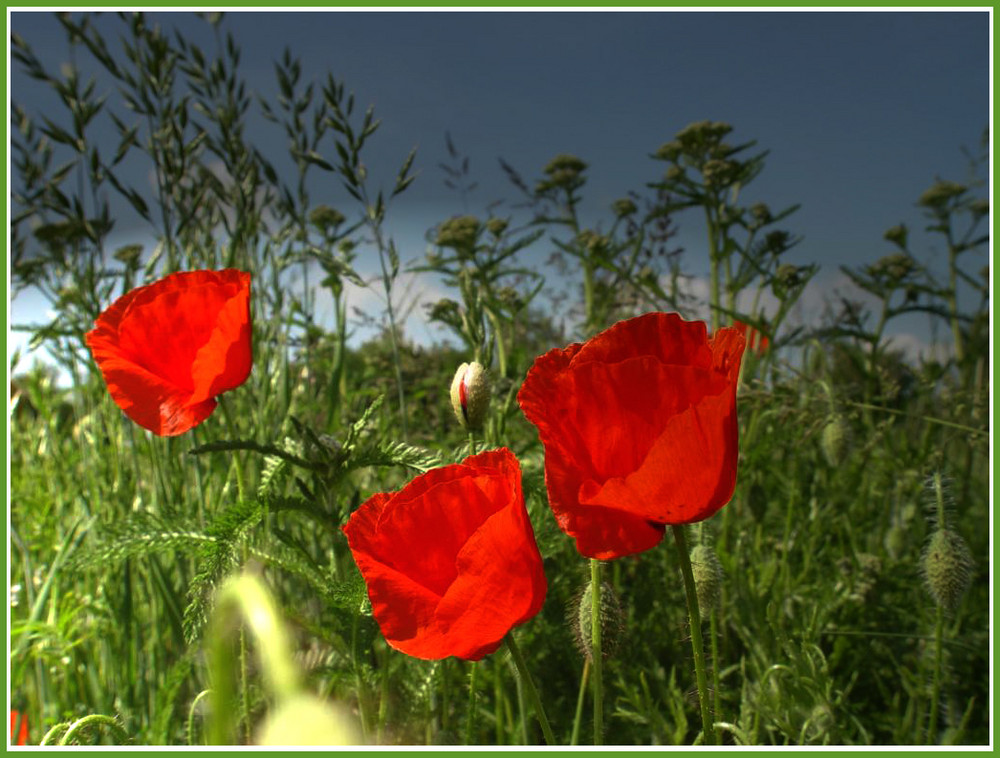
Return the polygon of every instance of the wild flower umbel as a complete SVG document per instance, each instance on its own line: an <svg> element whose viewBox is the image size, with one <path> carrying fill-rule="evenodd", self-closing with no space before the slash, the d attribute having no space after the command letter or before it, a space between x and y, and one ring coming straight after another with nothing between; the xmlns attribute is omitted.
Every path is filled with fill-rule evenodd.
<svg viewBox="0 0 1000 758"><path fill-rule="evenodd" d="M630 216L636 213L638 209L634 201L628 198L624 198L615 201L612 205L612 210L616 217L622 218Z"/></svg>
<svg viewBox="0 0 1000 758"><path fill-rule="evenodd" d="M339 211L331 207L324 205L319 205L309 213L309 222L321 232L325 234L335 229L343 223L346 219L344 215Z"/></svg>
<svg viewBox="0 0 1000 758"><path fill-rule="evenodd" d="M491 217L486 223L487 230L496 238L502 237L509 224L509 220L495 217Z"/></svg>
<svg viewBox="0 0 1000 758"><path fill-rule="evenodd" d="M559 188L570 191L580 187L586 182L583 173L588 166L584 161L573 155L562 154L557 156L548 163L544 169L546 178L538 182L536 186L536 192L540 194Z"/></svg>
<svg viewBox="0 0 1000 758"><path fill-rule="evenodd" d="M480 222L476 217L468 215L447 220L440 225L435 243L441 247L454 249L459 252L471 252L477 242L480 229Z"/></svg>
<svg viewBox="0 0 1000 758"><path fill-rule="evenodd" d="M952 199L960 196L967 191L967 187L961 184L955 182L944 180L939 180L924 192L918 200L918 204L930 208L942 208Z"/></svg>

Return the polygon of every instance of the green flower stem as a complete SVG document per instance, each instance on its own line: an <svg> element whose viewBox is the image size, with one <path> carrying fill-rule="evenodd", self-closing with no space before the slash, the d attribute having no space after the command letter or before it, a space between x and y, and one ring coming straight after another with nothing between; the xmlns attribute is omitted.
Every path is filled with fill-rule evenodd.
<svg viewBox="0 0 1000 758"><path fill-rule="evenodd" d="M939 603L936 612L934 673L933 678L932 693L925 745L935 744L935 735L937 730L943 659L943 642L944 612L942 607Z"/></svg>
<svg viewBox="0 0 1000 758"><path fill-rule="evenodd" d="M557 744L542 705L539 695L524 659L517 645L512 632L508 632L504 639L505 646L509 652L523 684L525 693L533 708L543 732L544 737L548 746Z"/></svg>
<svg viewBox="0 0 1000 758"><path fill-rule="evenodd" d="M494 683L495 722L496 744L499 745L505 744L504 707L504 693L502 683L502 672L503 668L500 664L499 658L494 661L494 675L493 679Z"/></svg>
<svg viewBox="0 0 1000 758"><path fill-rule="evenodd" d="M602 670L603 656L601 634L602 629L601 618L601 591L602 587L601 564L599 560L591 559L591 657L593 672L592 680L594 717L593 738L595 746L602 744L603 730L603 693Z"/></svg>
<svg viewBox="0 0 1000 758"><path fill-rule="evenodd" d="M469 680L469 698L467 712L467 718L465 740L465 745L471 745L475 734L475 730L477 699L476 679L479 666L477 662L472 662Z"/></svg>
<svg viewBox="0 0 1000 758"><path fill-rule="evenodd" d="M577 745L578 741L586 690L587 688L590 669L590 663L589 659L585 658L580 684L576 709L573 725L570 743L572 745Z"/></svg>
<svg viewBox="0 0 1000 758"><path fill-rule="evenodd" d="M719 678L719 667L717 663L719 661L718 646L718 611L714 609L710 611L710 618L711 650L712 660L716 662L712 669L713 714L716 719L721 711L721 690Z"/></svg>
<svg viewBox="0 0 1000 758"><path fill-rule="evenodd" d="M696 591L683 525L672 525L673 536L677 547L686 593L690 627L701 713L706 744L716 745L717 741L710 710L701 624Z"/></svg>

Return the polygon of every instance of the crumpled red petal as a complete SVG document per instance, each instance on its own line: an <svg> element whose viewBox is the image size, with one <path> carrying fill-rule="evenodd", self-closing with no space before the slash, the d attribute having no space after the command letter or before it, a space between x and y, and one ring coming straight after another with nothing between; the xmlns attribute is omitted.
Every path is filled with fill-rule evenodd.
<svg viewBox="0 0 1000 758"><path fill-rule="evenodd" d="M133 421L161 436L182 434L205 420L216 407L215 397L242 384L252 369L251 325L249 308L250 274L232 270L200 271L177 273L123 295L99 316L94 329L85 338L103 375L112 398Z"/></svg>
<svg viewBox="0 0 1000 758"><path fill-rule="evenodd" d="M357 509L343 528L356 562L366 582L375 617L389 645L418 658L435 659L453 656L476 661L499 647L508 630L536 615L544 601L547 585L521 491L519 463L509 450L501 449L469 457L461 463L433 470L415 479L397 493L377 493Z"/></svg>
<svg viewBox="0 0 1000 758"><path fill-rule="evenodd" d="M578 550L587 557L609 559L650 549L662 539L665 525L699 521L713 514L730 499L735 482L737 452L736 437L735 392L745 340L733 329L722 329L710 340L703 322L686 322L675 314L655 313L620 322L586 343L550 351L536 360L517 397L525 415L538 429L545 451L546 482L551 506L561 528L576 539Z"/></svg>

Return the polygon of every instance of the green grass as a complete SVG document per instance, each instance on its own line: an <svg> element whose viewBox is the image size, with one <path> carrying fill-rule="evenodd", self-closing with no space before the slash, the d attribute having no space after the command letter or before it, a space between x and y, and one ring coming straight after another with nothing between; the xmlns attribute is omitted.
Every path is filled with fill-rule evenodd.
<svg viewBox="0 0 1000 758"><path fill-rule="evenodd" d="M479 662L413 660L384 644L340 526L371 493L397 489L420 471L465 457L471 443L451 411L448 392L456 366L475 357L492 367L494 403L478 447L506 445L521 459L526 497L550 588L541 613L514 632L558 741L592 742L593 711L572 619L592 568L557 526L545 500L542 446L513 399L534 357L646 309L693 311L677 284L687 260L668 251L674 224L702 225L713 279L712 321L755 323L772 338L767 353L747 354L739 393L740 471L732 502L687 536L714 549L723 571L720 598L702 623L715 727L725 745L987 744L989 736L988 290L964 264L984 251L978 186L935 186L919 200L938 239L951 251L946 275L916 265L906 235L886 234L896 253L850 274L878 303L870 312L849 305L817 329L794 328L785 319L818 267L795 267L778 259L797 238L770 234L791 214L736 206L726 182L750 183L765 163L719 142L728 125L695 123L657 152L670 177L628 206L619 202L603 233L585 227L577 213L587 164L566 155L554 160L535 184L510 171L532 204L531 220L495 216L438 225L437 253L418 267L442 275L455 294L428 315L451 330L458 347L413 345L397 328L401 263L383 225L393 198L411 184L409 158L389 188L372 187L359 168L374 121L356 116L341 83L307 91L291 56L278 67L286 105L271 103L266 112L287 131L295 172L282 176L239 130L251 103L241 98L235 40L213 57L131 19L122 21L125 38L152 56L142 67L111 51L84 17L65 21L80 54L92 55L127 93L168 66L178 81L174 89L148 89L138 130L122 156L155 168L160 190L137 201L96 147L96 133L130 111L114 98L74 123L71 111L91 99L70 76L44 71L19 39L14 61L59 94L64 109L44 116L82 133L65 145L39 115L15 111L13 274L15 287L34 285L51 299L57 318L32 330L73 380L65 390L40 366L15 377L19 395L11 413L11 707L28 714L32 741L105 742L200 745L212 738L252 742L276 709L275 665L304 691L336 706L363 741L381 744L537 744L543 737L512 661L502 650ZM97 313L123 291L173 270L227 265L253 272L254 372L198 429L174 439L155 438L127 420L111 400L81 340ZM602 575L621 600L623 639L602 665L603 739L607 744L687 745L703 739L682 574L670 539L654 550L605 564ZM944 525L962 537L974 561L970 584L954 608L940 611L924 583L923 554L933 530ZM375 240L382 265L375 286L395 309L366 315L385 328L362 346L349 342L344 283L357 281L354 247ZM945 362L906 363L886 345L885 324L917 308L940 322L962 348ZM287 651L251 624L219 626L215 593L235 574L259 578L269 620L288 635ZM103 207L110 193L151 219L160 247L139 257L107 249ZM350 209L318 212L303 179L315 170L331 173L352 199ZM522 258L534 244L548 246L562 257L562 276L543 280ZM564 310L580 328L567 335L542 303L559 280L569 288ZM218 158L244 183L184 181ZM315 286L328 288L336 306L332 326L315 320ZM212 698L228 687L236 699L222 724ZM780 303L766 320L757 303L770 291ZM230 79L205 75L215 59ZM304 726L282 711L290 735Z"/></svg>

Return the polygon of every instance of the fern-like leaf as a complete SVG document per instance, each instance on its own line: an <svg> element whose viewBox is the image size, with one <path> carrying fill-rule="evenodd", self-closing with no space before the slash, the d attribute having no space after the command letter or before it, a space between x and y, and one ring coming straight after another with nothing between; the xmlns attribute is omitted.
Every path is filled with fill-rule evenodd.
<svg viewBox="0 0 1000 758"><path fill-rule="evenodd" d="M214 542L214 537L201 531L191 524L174 520L168 523L155 514L147 511L136 511L125 519L110 523L104 528L99 542L84 547L71 561L72 568L84 568L100 564L117 563L127 559L173 550L189 550L200 549Z"/></svg>
<svg viewBox="0 0 1000 758"><path fill-rule="evenodd" d="M189 589L189 604L184 613L183 625L185 637L190 643L196 639L207 621L212 594L220 582L235 571L239 565L241 548L245 545L251 532L263 519L264 509L261 503L254 501L240 501L225 509L209 527L208 534L214 539L202 548L202 561Z"/></svg>

